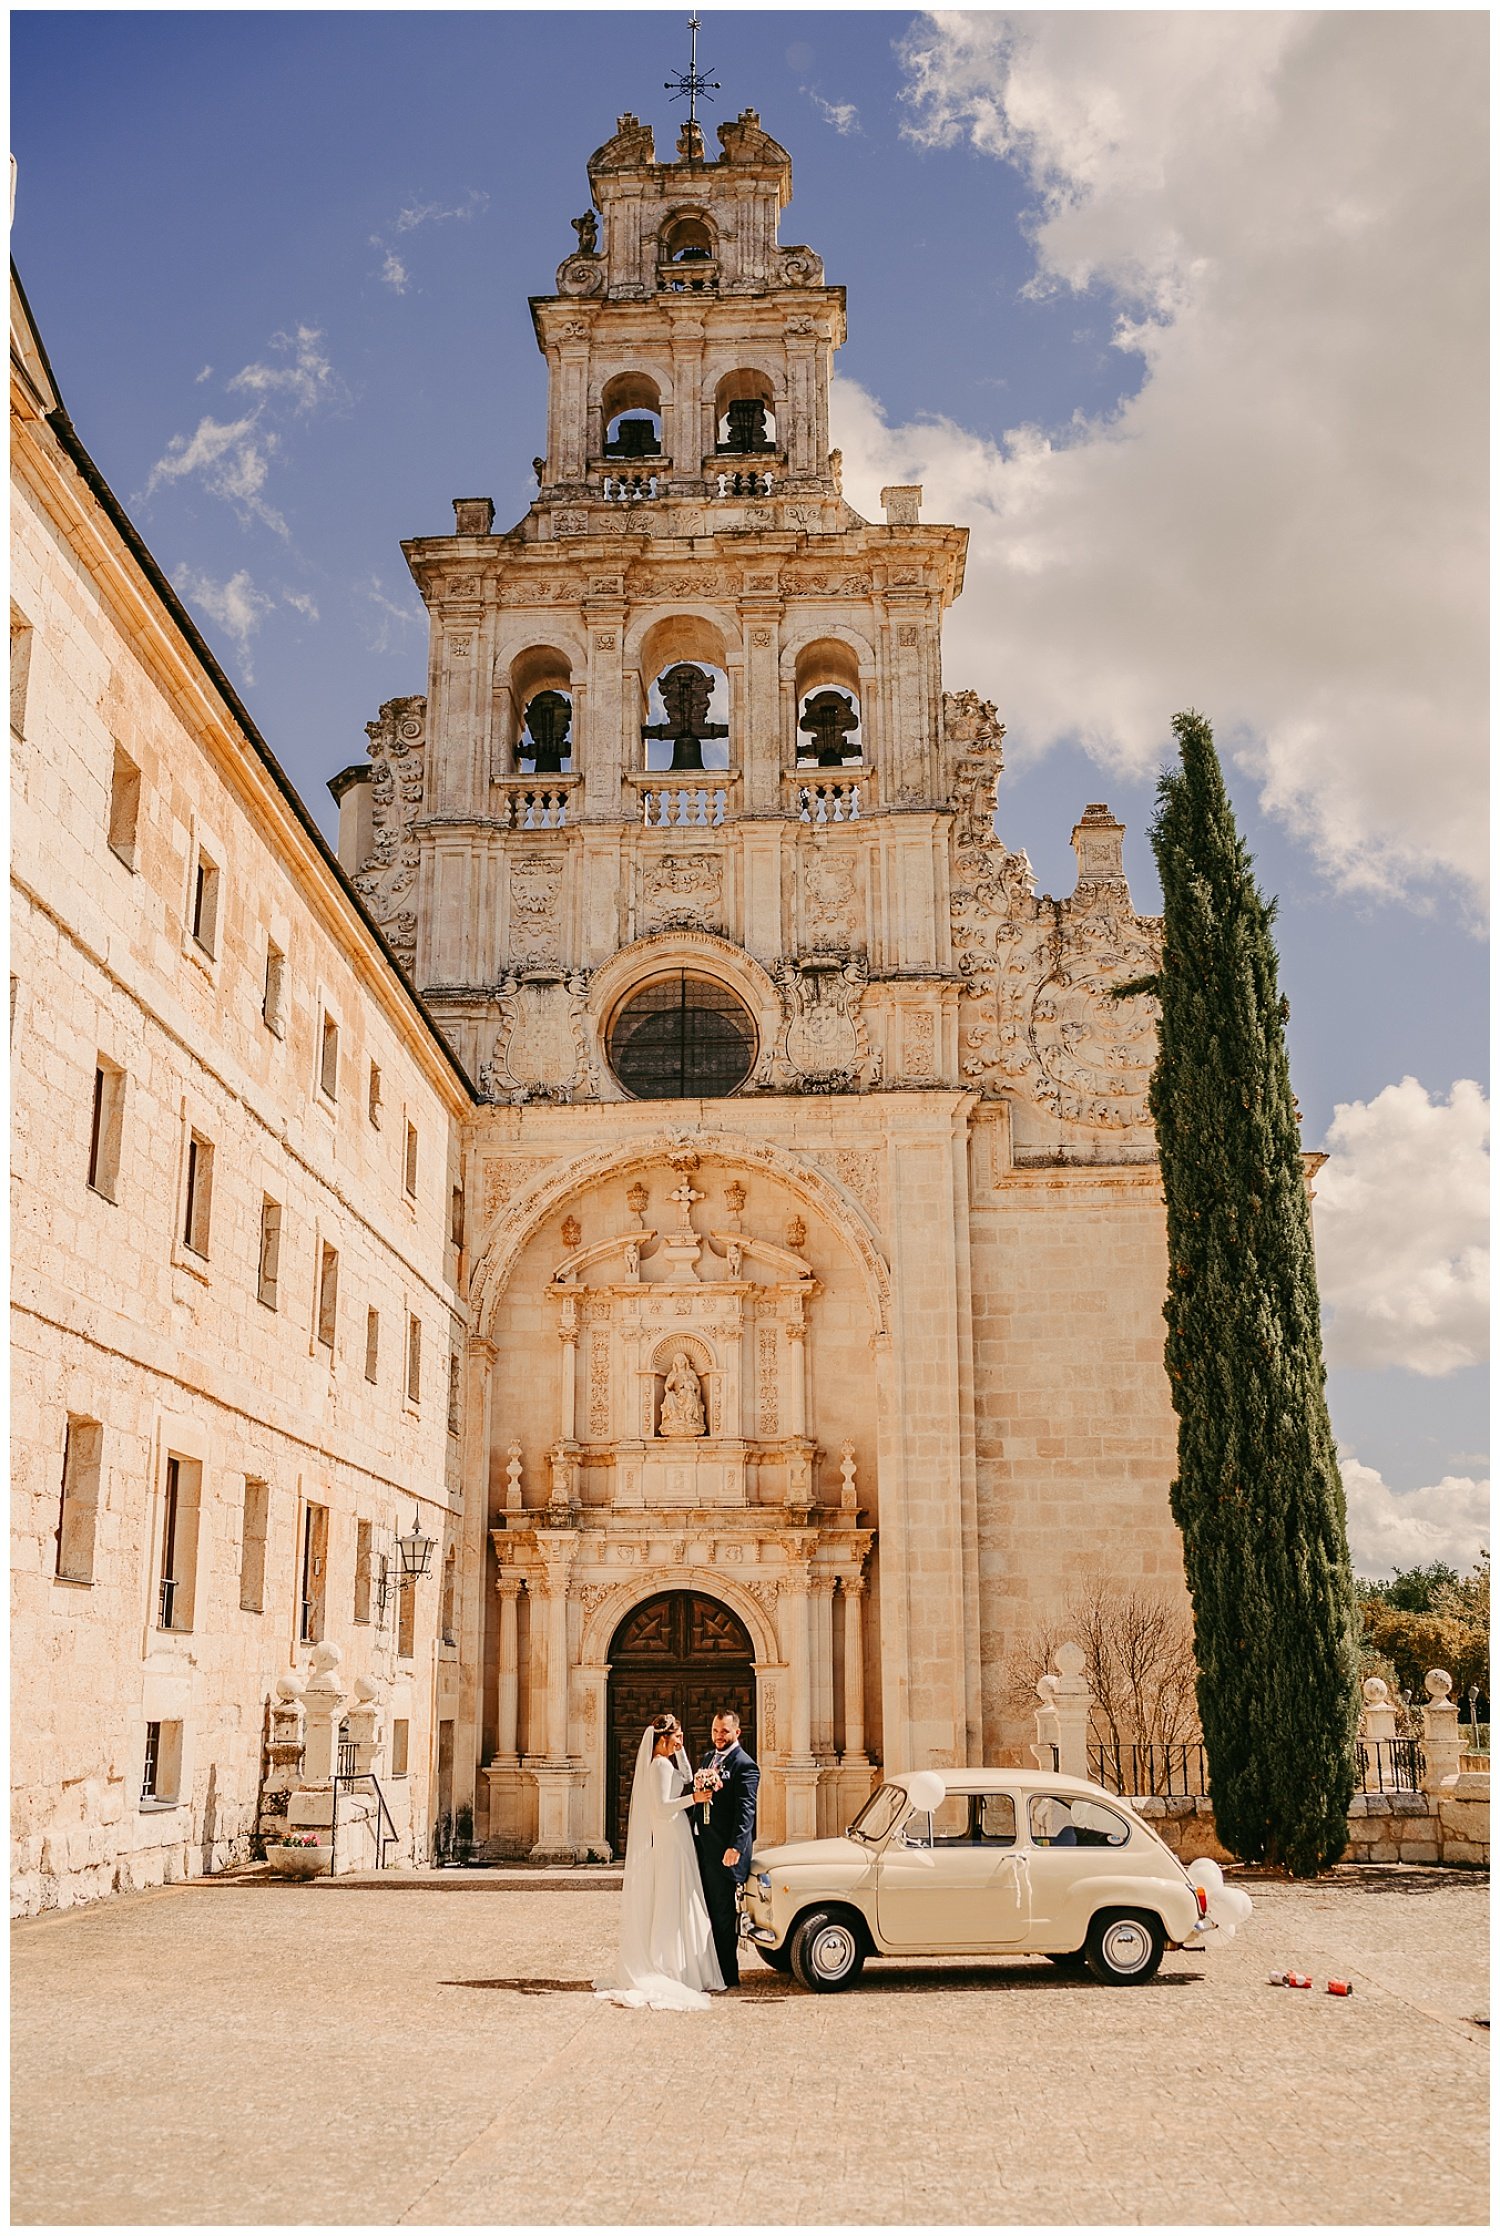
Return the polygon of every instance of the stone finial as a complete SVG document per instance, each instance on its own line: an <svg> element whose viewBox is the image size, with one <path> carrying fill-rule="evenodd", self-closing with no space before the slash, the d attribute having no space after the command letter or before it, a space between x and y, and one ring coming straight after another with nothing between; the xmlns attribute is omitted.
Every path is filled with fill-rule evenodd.
<svg viewBox="0 0 1500 2236"><path fill-rule="evenodd" d="M335 1642L326 1640L313 1645L310 1656L311 1674L308 1681L308 1690L320 1687L336 1687L338 1671L343 1659L343 1649Z"/></svg>
<svg viewBox="0 0 1500 2236"><path fill-rule="evenodd" d="M842 1447L840 1459L841 1488L840 1501L842 1511L853 1513L857 1511L858 1499L856 1481L857 1463L853 1442L846 1442Z"/></svg>
<svg viewBox="0 0 1500 2236"><path fill-rule="evenodd" d="M1086 1654L1076 1642L1065 1642L1055 1649L1052 1658L1057 1671L1053 1701L1057 1723L1058 1769L1066 1775L1084 1777L1088 1776L1088 1731L1092 1696L1085 1676Z"/></svg>
<svg viewBox="0 0 1500 2236"><path fill-rule="evenodd" d="M1122 884L1126 881L1122 853L1124 830L1105 803L1091 803L1086 807L1082 818L1070 836L1077 860L1079 885Z"/></svg>
<svg viewBox="0 0 1500 2236"><path fill-rule="evenodd" d="M505 1495L505 1509L507 1513L520 1513L523 1507L522 1488L522 1456L520 1443L513 1440L508 1447L506 1472L507 1484Z"/></svg>
<svg viewBox="0 0 1500 2236"><path fill-rule="evenodd" d="M486 536L492 532L496 506L491 498L453 499L455 519L455 536Z"/></svg>
<svg viewBox="0 0 1500 2236"><path fill-rule="evenodd" d="M1390 1700L1388 1682L1376 1675L1365 1680L1362 1688L1364 1705L1361 1721L1362 1736L1368 1740L1376 1742L1392 1739L1397 1736L1397 1717L1394 1703Z"/></svg>
<svg viewBox="0 0 1500 2236"><path fill-rule="evenodd" d="M1380 1708L1389 1705L1389 1688L1386 1680L1377 1676L1372 1676L1364 1680L1362 1690L1366 1708Z"/></svg>
<svg viewBox="0 0 1500 2236"><path fill-rule="evenodd" d="M636 1181L627 1192L626 1201L631 1213L643 1224L649 1200L649 1191L643 1183Z"/></svg>
<svg viewBox="0 0 1500 2236"><path fill-rule="evenodd" d="M888 526L918 525L924 485L889 485L881 489L880 496Z"/></svg>
<svg viewBox="0 0 1500 2236"><path fill-rule="evenodd" d="M1423 1711L1422 1753L1424 1791L1435 1792L1452 1785L1459 1775L1462 1746L1457 1707L1451 1698L1453 1679L1445 1669L1433 1668L1426 1673L1424 1683L1428 1698Z"/></svg>
<svg viewBox="0 0 1500 2236"><path fill-rule="evenodd" d="M1426 1672L1424 1683L1429 1701L1442 1705L1447 1705L1453 1687L1453 1680L1450 1673L1440 1668L1435 1668Z"/></svg>
<svg viewBox="0 0 1500 2236"><path fill-rule="evenodd" d="M1058 1647L1052 1657L1062 1678L1072 1680L1081 1678L1086 1667L1086 1656L1083 1649L1075 1643L1069 1642Z"/></svg>

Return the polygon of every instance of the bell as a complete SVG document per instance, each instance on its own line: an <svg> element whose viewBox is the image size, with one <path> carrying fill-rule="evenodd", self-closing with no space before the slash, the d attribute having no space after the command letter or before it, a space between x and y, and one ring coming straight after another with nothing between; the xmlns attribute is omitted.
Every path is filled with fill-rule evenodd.
<svg viewBox="0 0 1500 2236"><path fill-rule="evenodd" d="M656 431L650 418L641 417L620 419L615 438L606 447L607 455L622 459L632 459L658 455L659 446Z"/></svg>
<svg viewBox="0 0 1500 2236"><path fill-rule="evenodd" d="M728 431L723 450L736 454L756 453L772 449L766 426L766 405L758 397L733 400L728 407Z"/></svg>

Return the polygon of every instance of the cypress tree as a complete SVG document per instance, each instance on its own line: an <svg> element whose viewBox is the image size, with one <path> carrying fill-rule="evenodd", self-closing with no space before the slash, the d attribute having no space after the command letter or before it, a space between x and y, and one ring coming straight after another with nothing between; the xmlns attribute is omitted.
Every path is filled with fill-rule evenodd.
<svg viewBox="0 0 1500 2236"><path fill-rule="evenodd" d="M1181 764L1162 773L1151 836L1164 894L1164 941L1159 977L1117 991L1152 991L1160 998L1159 1051L1149 1093L1163 1176L1169 1256L1165 1358L1180 1429L1171 1507L1182 1533L1194 1618L1198 1700L1219 1837L1233 1854L1309 1876L1343 1852L1354 1781L1359 1626L1346 1539L1344 1497L1327 1410L1310 1213L1284 1036L1287 1007L1278 990L1272 904L1261 897L1235 823L1208 722L1192 711L1173 718Z"/></svg>

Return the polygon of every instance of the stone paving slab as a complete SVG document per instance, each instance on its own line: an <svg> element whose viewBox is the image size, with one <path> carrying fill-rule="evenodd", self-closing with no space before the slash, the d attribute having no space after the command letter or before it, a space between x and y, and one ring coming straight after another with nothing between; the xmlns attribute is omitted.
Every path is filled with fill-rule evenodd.
<svg viewBox="0 0 1500 2236"><path fill-rule="evenodd" d="M37 2224L605 2225L1057 2224L1481 2225L1486 2217L1487 1938L1487 1887L1471 1874L1392 1869L1299 1887L1249 1880L1259 1908L1248 1932L1210 1957L1171 1956L1151 1986L1108 1990L1027 1961L872 1965L854 1993L813 1998L755 1961L741 1991L700 2016L627 2011L592 2000L588 1981L611 1960L618 1896L590 1888L494 1887L488 1901L447 1901L446 1888L242 1883L170 1888L18 1924L13 1930L13 2217ZM1269 1988L1267 1971L1312 1971L1316 1993ZM1347 2002L1321 1992L1331 1971L1355 1984Z"/></svg>

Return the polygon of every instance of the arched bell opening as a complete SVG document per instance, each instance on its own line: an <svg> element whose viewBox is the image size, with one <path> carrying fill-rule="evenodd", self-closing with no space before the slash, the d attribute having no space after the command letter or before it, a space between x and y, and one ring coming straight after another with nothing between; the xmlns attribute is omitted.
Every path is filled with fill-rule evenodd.
<svg viewBox="0 0 1500 2236"><path fill-rule="evenodd" d="M769 376L757 369L739 369L719 379L715 391L715 442L717 455L738 457L774 455L779 448L774 389Z"/></svg>
<svg viewBox="0 0 1500 2236"><path fill-rule="evenodd" d="M718 629L700 616L675 616L654 624L642 641L640 664L644 703L641 731L647 771L723 772L730 768L730 695L725 643Z"/></svg>
<svg viewBox="0 0 1500 2236"><path fill-rule="evenodd" d="M825 637L808 644L798 654L794 673L795 719L795 760L799 765L832 768L865 761L858 659L852 647L840 640Z"/></svg>
<svg viewBox="0 0 1500 2236"><path fill-rule="evenodd" d="M713 227L704 215L694 212L680 212L668 219L659 236L659 261L677 265L713 260L717 253L717 240Z"/></svg>
<svg viewBox="0 0 1500 2236"><path fill-rule="evenodd" d="M756 1752L756 1689L754 1645L742 1621L721 1601L697 1590L661 1592L633 1608L618 1625L610 1642L607 1719L606 1836L615 1854L623 1853L635 1760L645 1728L661 1713L674 1712L683 1727L690 1761L696 1763L709 1745L713 1716L726 1709L740 1715L743 1742L753 1756Z"/></svg>
<svg viewBox="0 0 1500 2236"><path fill-rule="evenodd" d="M509 733L510 761L518 772L540 776L577 772L577 757L574 730L574 699L571 663L566 653L551 645L529 647L511 661L502 710Z"/></svg>
<svg viewBox="0 0 1500 2236"><path fill-rule="evenodd" d="M601 396L602 455L609 459L634 459L659 457L662 453L663 417L660 389L654 379L637 371L617 375L607 382Z"/></svg>

